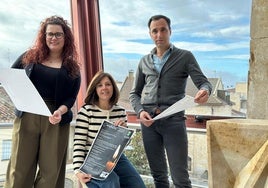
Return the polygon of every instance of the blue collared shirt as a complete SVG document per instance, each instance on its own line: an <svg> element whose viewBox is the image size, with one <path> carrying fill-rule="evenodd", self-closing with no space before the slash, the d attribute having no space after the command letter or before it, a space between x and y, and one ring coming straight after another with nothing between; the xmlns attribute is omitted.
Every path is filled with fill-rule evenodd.
<svg viewBox="0 0 268 188"><path fill-rule="evenodd" d="M170 46L165 52L162 57L163 58L159 58L156 54L156 50L155 48L152 52L152 56L154 64L154 66L158 73L160 73L162 68L166 62L170 55L173 48L173 47L172 43Z"/></svg>

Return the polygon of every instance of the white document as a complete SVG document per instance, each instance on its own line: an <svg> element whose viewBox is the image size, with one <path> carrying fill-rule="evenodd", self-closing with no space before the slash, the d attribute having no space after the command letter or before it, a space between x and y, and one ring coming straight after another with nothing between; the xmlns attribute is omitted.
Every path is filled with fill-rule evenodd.
<svg viewBox="0 0 268 188"><path fill-rule="evenodd" d="M7 69L1 69L0 72L0 82L11 99L17 109L21 111L47 116L51 116L51 113L48 108L44 101L36 89L31 81L26 74L25 70L23 69L16 69L11 68Z"/></svg>
<svg viewBox="0 0 268 188"><path fill-rule="evenodd" d="M157 120L171 115L187 109L190 108L194 107L194 106L198 105L198 104L194 102L194 98L190 96L186 95L183 99L180 100L175 103L158 115L153 118L153 120Z"/></svg>

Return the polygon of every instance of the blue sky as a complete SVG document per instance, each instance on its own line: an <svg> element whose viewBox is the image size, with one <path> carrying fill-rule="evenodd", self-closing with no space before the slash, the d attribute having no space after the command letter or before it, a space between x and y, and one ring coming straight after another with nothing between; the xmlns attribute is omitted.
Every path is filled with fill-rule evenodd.
<svg viewBox="0 0 268 188"><path fill-rule="evenodd" d="M135 71L140 58L151 51L154 46L148 34L147 22L150 16L157 14L163 14L171 18L171 26L172 32L171 41L175 46L192 51L207 77L218 77L222 79L225 87L235 86L235 82L246 82L249 65L250 20L251 8L251 0L220 1L210 0L171 0L165 1L161 0L137 0L133 1L129 0L124 1L112 0L100 0L100 5L101 27L104 58L104 67L105 71L109 72L119 81L123 81L128 74L129 69ZM49 16L55 14L60 15L70 21L70 11L69 0L54 1L50 0L45 1L29 0L0 0L0 68L9 67L22 52L31 46L36 34L40 21Z"/></svg>

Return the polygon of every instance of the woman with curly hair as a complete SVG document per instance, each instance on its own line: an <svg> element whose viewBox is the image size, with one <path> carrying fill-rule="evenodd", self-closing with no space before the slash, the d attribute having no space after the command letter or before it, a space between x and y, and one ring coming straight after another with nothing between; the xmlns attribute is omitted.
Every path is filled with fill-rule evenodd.
<svg viewBox="0 0 268 188"><path fill-rule="evenodd" d="M64 188L66 161L69 132L69 126L73 116L71 109L75 102L80 86L81 79L77 53L72 32L70 27L66 20L59 16L52 16L45 19L41 24L37 37L33 46L19 57L12 66L12 68L25 69L27 75L30 79L47 105L52 115L49 117L31 113L16 110L16 116L13 127L12 148L11 156L7 170L5 188ZM29 105L31 105L31 99L24 99L29 101Z"/></svg>

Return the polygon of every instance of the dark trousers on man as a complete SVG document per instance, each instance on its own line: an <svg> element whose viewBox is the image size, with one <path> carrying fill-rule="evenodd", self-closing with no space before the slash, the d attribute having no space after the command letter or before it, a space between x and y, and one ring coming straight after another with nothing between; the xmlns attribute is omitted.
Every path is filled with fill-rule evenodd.
<svg viewBox="0 0 268 188"><path fill-rule="evenodd" d="M142 133L144 146L147 157L156 188L169 188L168 171L168 167L167 162L168 160L172 181L176 188L191 188L191 183L189 178L187 162L188 156L188 144L186 127L184 118L180 116L174 115L174 116L157 120L149 127L142 125Z"/></svg>

